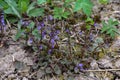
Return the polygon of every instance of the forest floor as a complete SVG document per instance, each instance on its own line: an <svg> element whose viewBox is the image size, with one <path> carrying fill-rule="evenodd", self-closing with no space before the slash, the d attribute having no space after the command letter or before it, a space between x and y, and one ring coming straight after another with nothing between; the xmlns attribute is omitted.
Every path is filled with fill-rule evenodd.
<svg viewBox="0 0 120 80"><path fill-rule="evenodd" d="M11 39L7 38L8 39L4 38L5 41L2 42L4 43L3 45L1 41L0 48L0 80L120 80L120 36L116 36L114 40L111 41L110 45L106 50L107 53L99 59L97 60L93 58L87 59L90 60L90 65L89 69L79 72L79 74L70 74L74 76L74 77L69 76L69 78L67 74L68 73L64 73L64 74L59 76L55 76L54 74L50 76L44 76L44 78L41 77L45 74L40 69L34 70L31 68L35 67L34 62L34 58L37 53L33 52L31 54L31 51L27 51L23 48L22 41L20 42L16 42ZM110 18L114 18L118 20L120 23L120 1L118 1L119 3L116 2L112 3L112 2L106 5L102 5L95 3L93 3L97 5L92 9L94 9L93 16L95 15L99 15L100 16L100 20L104 20L106 21ZM11 29L11 34L9 34L5 33L9 36L13 36L16 32L16 31ZM118 25L118 29L120 29L120 25ZM101 24L98 25L101 26ZM8 45L9 44L11 45Z"/></svg>

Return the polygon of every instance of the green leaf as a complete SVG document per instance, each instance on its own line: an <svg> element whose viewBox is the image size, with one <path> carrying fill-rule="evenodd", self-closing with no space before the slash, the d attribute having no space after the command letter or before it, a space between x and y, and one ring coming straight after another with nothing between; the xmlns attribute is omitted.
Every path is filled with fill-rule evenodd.
<svg viewBox="0 0 120 80"><path fill-rule="evenodd" d="M111 17L108 22L109 25L112 26L118 25L119 23L117 20L113 20Z"/></svg>
<svg viewBox="0 0 120 80"><path fill-rule="evenodd" d="M0 8L5 10L6 9L9 7L7 3L5 1L1 0L0 1Z"/></svg>
<svg viewBox="0 0 120 80"><path fill-rule="evenodd" d="M16 15L20 18L21 18L21 16L17 9L17 5L15 1L13 0L5 0L5 1L11 8Z"/></svg>
<svg viewBox="0 0 120 80"><path fill-rule="evenodd" d="M36 29L35 28L32 32L32 35L34 35L36 39L40 39L41 37L38 30Z"/></svg>
<svg viewBox="0 0 120 80"><path fill-rule="evenodd" d="M4 10L5 13L7 14L11 14L15 15L17 14L13 13L13 11L11 7L9 7L9 8Z"/></svg>
<svg viewBox="0 0 120 80"><path fill-rule="evenodd" d="M43 16L44 14L44 9L42 8L37 8L30 10L28 14L31 18L32 15L32 17Z"/></svg>
<svg viewBox="0 0 120 80"><path fill-rule="evenodd" d="M90 30L92 28L90 27L92 26L88 25L86 26L87 30Z"/></svg>
<svg viewBox="0 0 120 80"><path fill-rule="evenodd" d="M113 34L115 32L110 28L109 28L106 33L107 34Z"/></svg>
<svg viewBox="0 0 120 80"><path fill-rule="evenodd" d="M66 3L71 2L75 0L73 0L65 0L65 2L68 2Z"/></svg>
<svg viewBox="0 0 120 80"><path fill-rule="evenodd" d="M48 66L45 70L46 73L52 73L52 69L49 67Z"/></svg>
<svg viewBox="0 0 120 80"><path fill-rule="evenodd" d="M71 14L63 9L65 8L63 8L55 7L54 10L53 15L54 13L54 18L58 19L67 18L69 17L67 16Z"/></svg>
<svg viewBox="0 0 120 80"><path fill-rule="evenodd" d="M61 70L57 64L54 69L55 73L59 75L60 73L61 75Z"/></svg>
<svg viewBox="0 0 120 80"><path fill-rule="evenodd" d="M99 0L99 3L104 4L106 4L110 1L106 0Z"/></svg>
<svg viewBox="0 0 120 80"><path fill-rule="evenodd" d="M53 15L54 13L54 18L62 19L60 18L62 18L61 13L62 15L63 9L61 8L55 7L54 10Z"/></svg>
<svg viewBox="0 0 120 80"><path fill-rule="evenodd" d="M102 31L102 33L106 31L108 28L109 30L109 28L105 22L102 22L103 26L101 33Z"/></svg>
<svg viewBox="0 0 120 80"><path fill-rule="evenodd" d="M18 5L18 6L20 9L21 13L25 13L27 10L29 4L29 0L19 0Z"/></svg>
<svg viewBox="0 0 120 80"><path fill-rule="evenodd" d="M115 37L115 33L119 34L119 32L115 26L119 24L118 21L114 20L111 18L108 20L108 23L102 22L103 26L102 31L101 29L102 34L103 32L107 32L105 33L109 35L113 38Z"/></svg>
<svg viewBox="0 0 120 80"><path fill-rule="evenodd" d="M36 7L34 7L35 3L36 2L32 2L28 7L27 12L27 14L29 14L29 10L30 11Z"/></svg>
<svg viewBox="0 0 120 80"><path fill-rule="evenodd" d="M78 11L82 9L84 13L88 16L90 16L92 12L92 10L93 4L89 1L91 0L77 0L75 4L75 6L74 11Z"/></svg>
<svg viewBox="0 0 120 80"><path fill-rule="evenodd" d="M35 25L35 23L33 22L31 22L28 27L28 28L33 29Z"/></svg>
<svg viewBox="0 0 120 80"><path fill-rule="evenodd" d="M33 35L37 35L38 34L38 30L36 29L35 28L32 32Z"/></svg>
<svg viewBox="0 0 120 80"><path fill-rule="evenodd" d="M88 18L84 21L87 23L93 25L94 23L93 19L89 17L86 17Z"/></svg>
<svg viewBox="0 0 120 80"><path fill-rule="evenodd" d="M37 2L38 4L42 4L48 1L44 0L37 0Z"/></svg>
<svg viewBox="0 0 120 80"><path fill-rule="evenodd" d="M15 36L15 41L19 39L23 34L21 33L24 33L24 30L20 29L18 29L18 31L16 35Z"/></svg>
<svg viewBox="0 0 120 80"><path fill-rule="evenodd" d="M68 12L64 12L62 15L63 18L68 18L68 14L69 15L71 14Z"/></svg>

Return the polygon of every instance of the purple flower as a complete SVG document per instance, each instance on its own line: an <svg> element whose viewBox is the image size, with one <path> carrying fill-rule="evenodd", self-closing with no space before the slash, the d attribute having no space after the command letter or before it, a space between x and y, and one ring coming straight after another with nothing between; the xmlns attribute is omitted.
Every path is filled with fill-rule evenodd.
<svg viewBox="0 0 120 80"><path fill-rule="evenodd" d="M54 32L50 32L49 36L52 37L54 36Z"/></svg>
<svg viewBox="0 0 120 80"><path fill-rule="evenodd" d="M30 45L33 41L33 40L31 37L28 41Z"/></svg>
<svg viewBox="0 0 120 80"><path fill-rule="evenodd" d="M40 25L36 28L39 30L41 30L42 27Z"/></svg>
<svg viewBox="0 0 120 80"><path fill-rule="evenodd" d="M52 50L50 48L48 51L48 54L51 54Z"/></svg>
<svg viewBox="0 0 120 80"><path fill-rule="evenodd" d="M44 22L41 22L41 27L44 27L45 26Z"/></svg>
<svg viewBox="0 0 120 80"><path fill-rule="evenodd" d="M65 32L70 34L70 30L68 29L64 30L67 31Z"/></svg>
<svg viewBox="0 0 120 80"><path fill-rule="evenodd" d="M54 35L58 35L60 32L60 30L56 30L54 33Z"/></svg>
<svg viewBox="0 0 120 80"><path fill-rule="evenodd" d="M50 32L51 28L48 26L47 27L47 28Z"/></svg>
<svg viewBox="0 0 120 80"><path fill-rule="evenodd" d="M60 30L57 30L56 33L59 34L60 32Z"/></svg>
<svg viewBox="0 0 120 80"><path fill-rule="evenodd" d="M1 13L0 20L1 23L3 27L5 26L4 15L4 13Z"/></svg>
<svg viewBox="0 0 120 80"><path fill-rule="evenodd" d="M40 44L39 49L42 50L43 48L42 44L41 46Z"/></svg>
<svg viewBox="0 0 120 80"><path fill-rule="evenodd" d="M69 31L69 29L64 30L68 33Z"/></svg>
<svg viewBox="0 0 120 80"><path fill-rule="evenodd" d="M53 16L51 15L50 14L48 18L51 22L53 20Z"/></svg>
<svg viewBox="0 0 120 80"><path fill-rule="evenodd" d="M28 26L29 24L29 22L27 21L20 20L21 24L24 26Z"/></svg>
<svg viewBox="0 0 120 80"><path fill-rule="evenodd" d="M42 33L42 38L45 38L46 33L45 29Z"/></svg>
<svg viewBox="0 0 120 80"><path fill-rule="evenodd" d="M53 39L51 39L50 42L52 46L53 49L55 45L55 40Z"/></svg>
<svg viewBox="0 0 120 80"><path fill-rule="evenodd" d="M82 35L84 33L81 31L80 30L79 35Z"/></svg>
<svg viewBox="0 0 120 80"><path fill-rule="evenodd" d="M81 63L79 64L78 65L78 66L81 71L85 70L83 68L83 64Z"/></svg>
<svg viewBox="0 0 120 80"><path fill-rule="evenodd" d="M57 35L55 36L54 37L55 40L59 40L59 38Z"/></svg>
<svg viewBox="0 0 120 80"><path fill-rule="evenodd" d="M92 33L90 33L89 37L92 42L93 39L94 38Z"/></svg>
<svg viewBox="0 0 120 80"><path fill-rule="evenodd" d="M5 22L3 17L1 20L2 26L5 26Z"/></svg>
<svg viewBox="0 0 120 80"><path fill-rule="evenodd" d="M83 67L83 64L81 63L77 65L80 67Z"/></svg>
<svg viewBox="0 0 120 80"><path fill-rule="evenodd" d="M73 68L76 70L79 68L77 67Z"/></svg>
<svg viewBox="0 0 120 80"><path fill-rule="evenodd" d="M97 23L94 23L95 28L97 25Z"/></svg>

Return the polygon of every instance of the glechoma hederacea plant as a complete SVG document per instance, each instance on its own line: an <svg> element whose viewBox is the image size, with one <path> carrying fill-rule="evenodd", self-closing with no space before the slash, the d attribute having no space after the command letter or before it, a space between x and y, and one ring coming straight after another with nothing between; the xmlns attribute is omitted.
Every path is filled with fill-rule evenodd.
<svg viewBox="0 0 120 80"><path fill-rule="evenodd" d="M44 23L45 19L42 17L44 16L46 7L44 5L50 4L50 7L53 7L52 14L51 14L48 16L50 21L52 21L54 19L65 19L69 16L75 12L80 12L81 9L88 17L91 15L92 11L93 4L88 0L76 0L78 1L70 0L60 1L42 0L37 0L37 3L36 1L31 3L31 1L29 0L0 0L0 8L3 9L4 12L6 16L6 20L7 19L7 15L12 15L17 18L15 19L17 20L11 20L14 22L18 22L18 26L17 26L18 31L15 37L15 40L17 40L21 37L26 38L26 40L31 41L28 43L31 43L37 40L38 41L42 41L45 37L48 34L50 38L49 42L51 43L51 48L55 48L54 47L56 43L56 40L60 39L58 37L58 35L60 30L55 30L54 27L56 26L51 26L53 27L49 30L52 32L47 32L46 29L46 25ZM24 20L25 16L27 18L36 18L38 22L29 20ZM41 16L42 21L38 19L40 19ZM36 7L36 5L38 6L40 7ZM32 39L31 37L30 35L32 35ZM49 26L48 28L50 28ZM60 6L57 6L58 5Z"/></svg>
<svg viewBox="0 0 120 80"><path fill-rule="evenodd" d="M91 18L92 10L93 6L94 6L91 0L35 0L37 1L31 0L0 0L0 8L2 12L1 11L0 19L0 23L3 27L0 28L0 29L2 33L2 29L6 30L5 23L9 20L10 24L15 24L16 26L17 33L16 33L14 38L13 38L15 41L23 39L26 40L26 45L32 47L33 50L42 53L49 53L47 54L55 53L53 54L60 53L67 53L67 58L65 58L58 63L62 64L66 64L67 67L69 67L69 65L74 64L74 66L70 67L73 71L76 64L83 70L83 64L79 63L79 61L74 61L73 63L71 62L72 58L71 54L71 53L75 53L77 54L72 54L73 55L78 57L79 54L81 58L80 50L86 53L87 50L81 49L82 47L85 48L84 47L91 45L95 38L91 30L93 27L94 26L95 28L97 23ZM113 36L114 38L116 33L120 33L116 30L118 29L114 26L118 25L118 22L111 19L107 21L109 22L108 23L102 22L103 26L103 28L101 30L102 33L106 32L109 35L113 38ZM78 31L78 32L74 29L73 24L75 24L77 19L73 21L72 21L71 17L75 16L75 14L83 14L84 17L85 15L85 19L83 20L77 20L83 22L84 20L85 25L81 26L81 30ZM56 74L60 74L61 72L60 67L56 64L54 70ZM108 2L108 0L99 0L99 2L103 4L107 4ZM52 73L52 72L49 66L46 69L46 73ZM45 61L48 58L50 58L50 56L44 57L46 56L41 56L43 57L41 60ZM52 65L53 63L48 60L48 63L41 64L44 66L48 66L50 62ZM65 45L61 47L65 50L60 50L62 43L62 42L66 44ZM77 34L73 37L70 36L74 33L76 33ZM74 43L72 43L76 38L79 39ZM80 38L78 37L85 37L82 39L87 39L84 41ZM61 56L61 54L57 54L57 57ZM77 43L82 44L79 46L75 43ZM70 22L70 20L72 22L72 26ZM64 40L63 37L66 37ZM67 48L66 50L66 48L65 46L67 46ZM84 45L82 46L81 48L81 45ZM70 50L67 51L67 50L68 49ZM77 50L78 48L78 52Z"/></svg>

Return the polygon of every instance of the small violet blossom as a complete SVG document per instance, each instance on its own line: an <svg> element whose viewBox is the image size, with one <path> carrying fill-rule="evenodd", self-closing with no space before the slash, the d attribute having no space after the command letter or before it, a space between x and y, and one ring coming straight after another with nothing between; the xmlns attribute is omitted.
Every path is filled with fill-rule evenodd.
<svg viewBox="0 0 120 80"><path fill-rule="evenodd" d="M48 18L51 22L53 20L53 16L51 15L50 14Z"/></svg>
<svg viewBox="0 0 120 80"><path fill-rule="evenodd" d="M94 38L92 33L90 33L89 37L92 42L93 39Z"/></svg>
<svg viewBox="0 0 120 80"><path fill-rule="evenodd" d="M60 32L60 30L58 30L57 29L56 34L59 34Z"/></svg>
<svg viewBox="0 0 120 80"><path fill-rule="evenodd" d="M97 23L94 23L95 28L97 25Z"/></svg>
<svg viewBox="0 0 120 80"><path fill-rule="evenodd" d="M83 68L83 64L81 63L79 64L78 65L78 66L81 71L85 70Z"/></svg>
<svg viewBox="0 0 120 80"><path fill-rule="evenodd" d="M24 26L28 26L29 24L29 22L27 21L20 20L20 23Z"/></svg>
<svg viewBox="0 0 120 80"><path fill-rule="evenodd" d="M0 22L4 30L5 32L6 29L4 17L4 12L2 12L0 18ZM1 31L2 29L2 28L0 29Z"/></svg>
<svg viewBox="0 0 120 80"><path fill-rule="evenodd" d="M0 21L3 27L5 26L4 14L4 12L2 12L0 17Z"/></svg>
<svg viewBox="0 0 120 80"><path fill-rule="evenodd" d="M65 32L69 34L71 34L70 30L68 29L66 29Z"/></svg>
<svg viewBox="0 0 120 80"><path fill-rule="evenodd" d="M42 33L42 38L44 39L46 35L46 31L44 30Z"/></svg>
<svg viewBox="0 0 120 80"><path fill-rule="evenodd" d="M39 23L41 24L41 27L44 27L45 26L44 22Z"/></svg>
<svg viewBox="0 0 120 80"><path fill-rule="evenodd" d="M50 42L52 46L53 49L55 45L55 40L53 39L51 39Z"/></svg>
<svg viewBox="0 0 120 80"><path fill-rule="evenodd" d="M64 30L68 33L69 31L69 29Z"/></svg>
<svg viewBox="0 0 120 80"><path fill-rule="evenodd" d="M59 38L57 35L55 36L54 37L55 40L59 40Z"/></svg>
<svg viewBox="0 0 120 80"><path fill-rule="evenodd" d="M48 54L51 54L52 50L50 48L48 51Z"/></svg>
<svg viewBox="0 0 120 80"><path fill-rule="evenodd" d="M40 44L39 49L42 50L43 48L42 44L41 46Z"/></svg>
<svg viewBox="0 0 120 80"><path fill-rule="evenodd" d="M40 24L37 28L38 30L42 30L40 29L42 28Z"/></svg>
<svg viewBox="0 0 120 80"><path fill-rule="evenodd" d="M80 30L79 35L82 35L84 33L81 31Z"/></svg>
<svg viewBox="0 0 120 80"><path fill-rule="evenodd" d="M32 45L33 40L31 37L28 41L30 45L31 43Z"/></svg>

